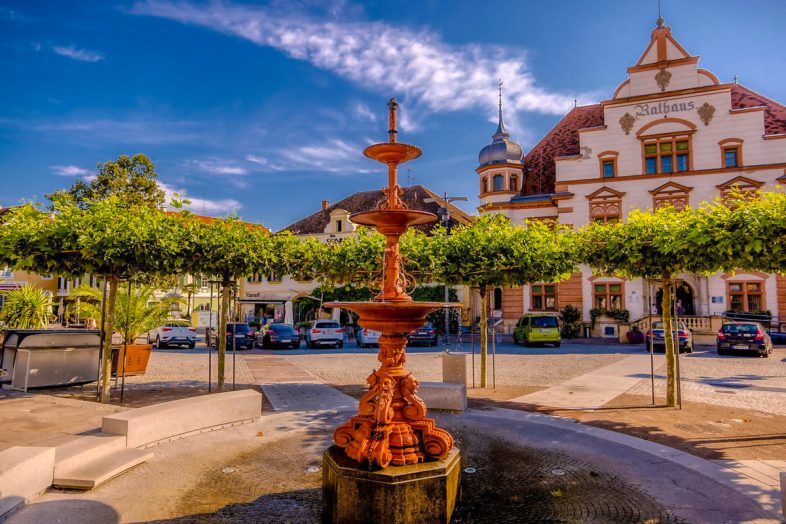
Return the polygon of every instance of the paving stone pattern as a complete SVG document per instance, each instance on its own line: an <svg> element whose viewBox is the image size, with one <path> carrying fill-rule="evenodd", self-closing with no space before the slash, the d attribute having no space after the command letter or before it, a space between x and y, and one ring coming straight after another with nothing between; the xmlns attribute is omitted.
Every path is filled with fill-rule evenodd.
<svg viewBox="0 0 786 524"><path fill-rule="evenodd" d="M753 356L716 356L714 349L681 356L680 360L681 368L683 400L758 411L779 415L786 415L786 348L776 348L774 354L767 358L760 358ZM657 368L655 381L656 395L665 396L666 381L664 366ZM631 394L650 395L651 388L650 379L645 378L627 392Z"/></svg>

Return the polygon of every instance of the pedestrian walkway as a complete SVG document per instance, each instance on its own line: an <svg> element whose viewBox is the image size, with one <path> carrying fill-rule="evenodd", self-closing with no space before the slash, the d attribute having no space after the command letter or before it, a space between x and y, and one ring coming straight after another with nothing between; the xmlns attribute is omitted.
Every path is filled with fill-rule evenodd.
<svg viewBox="0 0 786 524"><path fill-rule="evenodd" d="M597 409L632 388L644 378L649 377L651 369L650 354L645 355L634 355L558 384L536 392L512 399L511 402L539 405L567 409ZM654 365L656 370L665 363L665 355L654 355Z"/></svg>
<svg viewBox="0 0 786 524"><path fill-rule="evenodd" d="M357 400L327 385L318 377L307 372L289 361L283 357L270 353L259 355L248 355L243 357L256 382L260 385L268 400L275 411L309 412L330 410L335 411L354 411L357 407Z"/></svg>

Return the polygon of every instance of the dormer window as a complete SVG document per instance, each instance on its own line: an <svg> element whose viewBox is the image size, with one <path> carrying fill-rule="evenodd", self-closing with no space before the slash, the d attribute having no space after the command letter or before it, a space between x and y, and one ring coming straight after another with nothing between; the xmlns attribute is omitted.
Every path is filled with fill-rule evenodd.
<svg viewBox="0 0 786 524"><path fill-rule="evenodd" d="M343 222L342 220L337 220L336 223L336 232L342 232Z"/></svg>

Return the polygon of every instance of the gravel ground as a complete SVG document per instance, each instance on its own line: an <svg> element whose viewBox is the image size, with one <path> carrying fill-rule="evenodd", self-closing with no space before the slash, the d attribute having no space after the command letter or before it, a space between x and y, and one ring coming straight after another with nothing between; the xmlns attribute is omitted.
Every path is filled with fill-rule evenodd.
<svg viewBox="0 0 786 524"><path fill-rule="evenodd" d="M753 410L779 415L786 415L786 348L776 348L769 358L743 355L727 356L718 356L714 349L699 348L694 354L680 356L683 400L729 407ZM665 396L665 366L656 371L655 387L657 396ZM632 395L649 395L651 390L650 379L645 379L627 392Z"/></svg>
<svg viewBox="0 0 786 524"><path fill-rule="evenodd" d="M532 386L545 387L564 381L614 362L630 352L625 346L612 346L564 345L560 348L525 348L511 344L502 344L497 348L496 361L496 381L498 385ZM348 348L342 350L330 350L282 351L276 352L292 363L318 376L327 383L341 385L364 384L371 370L379 366L376 356L377 349ZM442 381L441 348L408 348L406 366L419 381ZM480 354L475 354L475 376L478 383L480 376ZM492 380L493 358L489 353L488 362L488 381ZM468 358L468 366L471 370L471 354ZM471 350L465 346L464 351Z"/></svg>

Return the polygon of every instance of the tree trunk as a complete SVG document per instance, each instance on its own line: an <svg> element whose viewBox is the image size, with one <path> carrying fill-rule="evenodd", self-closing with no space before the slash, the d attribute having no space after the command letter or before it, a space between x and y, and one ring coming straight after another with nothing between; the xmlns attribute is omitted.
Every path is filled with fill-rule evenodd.
<svg viewBox="0 0 786 524"><path fill-rule="evenodd" d="M106 314L102 328L104 329L104 346L102 351L101 366L101 388L99 396L99 402L110 404L111 388L112 360L112 338L115 322L116 302L119 278L115 275L111 275L107 277L108 289L106 309Z"/></svg>
<svg viewBox="0 0 786 524"><path fill-rule="evenodd" d="M667 385L666 390L667 406L672 407L676 407L676 362L674 342L674 331L672 315L672 303L674 291L671 281L662 283L662 316L664 332L665 349L667 373Z"/></svg>
<svg viewBox="0 0 786 524"><path fill-rule="evenodd" d="M229 320L230 296L230 280L226 275L222 281L219 325L217 345L218 350L217 367L217 391L222 392L224 388L225 362L227 335L227 324ZM232 336L235 337L234 326Z"/></svg>
<svg viewBox="0 0 786 524"><path fill-rule="evenodd" d="M480 381L480 387L485 388L486 386L488 344L487 321L487 317L488 301L487 290L485 286L480 288L481 305L480 318L480 340L481 358Z"/></svg>

